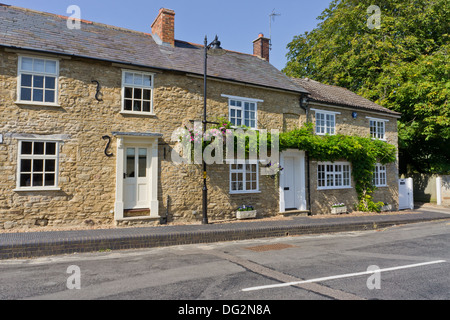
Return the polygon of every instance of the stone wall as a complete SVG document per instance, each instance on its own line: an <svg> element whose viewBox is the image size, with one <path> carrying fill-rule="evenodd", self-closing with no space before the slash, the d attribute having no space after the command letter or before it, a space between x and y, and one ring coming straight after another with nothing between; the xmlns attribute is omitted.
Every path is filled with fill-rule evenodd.
<svg viewBox="0 0 450 320"><path fill-rule="evenodd" d="M0 147L0 228L50 226L110 225L114 223L115 188L116 184L117 140L113 137L110 149L114 156L108 158L104 153L107 142L101 138L105 135L112 136L111 132L145 132L160 133L164 136L159 141L158 195L160 215L165 216L167 211L169 221L200 221L202 213L202 168L198 165L176 165L171 159L171 151L175 144L170 139L174 130L192 120L201 120L203 113L203 77L166 72L155 72L153 98L154 115L133 115L121 113L121 93L122 67L105 62L93 61L79 58L60 58L59 95L59 107L41 106L16 103L18 54L0 49L0 132L5 137ZM299 95L291 93L222 81L210 80L208 84L208 121L228 116L228 99L221 95L229 95L264 100L258 103L258 129L290 130L306 122L305 111L299 107ZM15 191L17 183L18 134L61 135L59 165L59 191ZM279 213L279 193L278 180L268 176L260 176L260 192L249 194L229 194L229 165L213 165L208 167L209 215L211 221L233 218L237 207L244 205L254 205L260 216L272 216ZM315 185L317 172L312 162L311 171L311 185L312 213L326 213L330 202L346 200L349 204L355 201L355 189L318 192ZM365 135L369 133L364 113L360 112L357 120L352 119L351 110L342 112L337 118L337 133ZM393 181L397 171L396 164L389 169L389 187L376 193L381 198L388 199L397 197ZM388 122L388 142L397 145L396 122L394 118ZM95 99L97 86L91 80L98 80L101 85L101 103Z"/></svg>
<svg viewBox="0 0 450 320"><path fill-rule="evenodd" d="M150 132L164 134L159 143L159 176L158 193L160 215L169 214L169 220L201 220L202 175L200 166L177 166L171 160L171 149L174 145L170 140L173 130L192 120L201 120L203 111L203 82L201 78L169 73L156 73L154 87L154 116L121 114L121 89L122 69L109 63L97 62L74 58L60 60L59 93L59 107L54 107L16 104L18 54L0 50L0 113L2 121L0 131L4 136L4 142L0 146L0 157L2 164L0 171L0 227L32 227L43 225L57 225L110 224L114 222L114 212L116 173L116 155L117 141L113 137L110 149L114 155L109 158L104 153L107 142L101 138L114 132ZM66 139L60 144L59 183L60 191L16 191L18 144L16 134L65 135ZM217 81L208 81L208 118L213 121L218 117L228 117L228 100L222 94L265 100L258 104L258 127L262 129L284 129L283 113L289 113L294 122L300 123L301 111L298 106L298 95ZM275 215L278 211L278 188L270 177L260 177L260 193L235 195L229 195L229 165L214 165L208 169L209 203L210 220L228 219L233 217L238 206L245 204L255 205L260 215ZM96 84L91 83L93 79L100 81L102 102L95 100ZM167 197L170 201L167 209Z"/></svg>
<svg viewBox="0 0 450 320"><path fill-rule="evenodd" d="M397 119L383 115L362 111L357 109L345 108L335 108L318 104L311 104L311 108L327 111L336 111L341 113L336 115L336 134L359 136L366 137L370 137L370 125L368 117L387 119L385 130L386 132L386 142L393 145L398 146ZM353 211L355 205L358 201L356 190L354 188L354 182L352 181L352 188L348 189L317 190L317 168L318 162L312 159L311 166L311 211L315 214L329 214L331 211L331 205L338 203L344 203L350 211ZM378 187L373 196L374 202L383 202L391 205L394 210L398 210L398 160L397 162L386 165L387 187ZM310 110L309 117L310 121L315 122L315 112ZM352 112L357 112L357 117L353 119Z"/></svg>

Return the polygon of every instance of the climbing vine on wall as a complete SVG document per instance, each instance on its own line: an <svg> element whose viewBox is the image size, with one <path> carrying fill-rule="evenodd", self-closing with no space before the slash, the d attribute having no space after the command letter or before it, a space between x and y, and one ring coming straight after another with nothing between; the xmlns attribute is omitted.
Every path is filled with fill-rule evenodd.
<svg viewBox="0 0 450 320"><path fill-rule="evenodd" d="M388 144L387 142L364 137L341 135L333 135L319 136L314 133L314 126L311 122L298 129L286 132L280 133L279 138L280 152L289 149L296 149L307 151L310 157L318 161L328 161L333 162L344 159L348 161L352 164L352 174L358 196L357 210L369 212L379 211L383 203L374 203L372 199L372 195L376 188L373 184L373 175L376 163L386 164L395 162L397 152L395 146ZM232 133L236 142L238 141L239 133L237 134L232 125L227 119L219 118L216 125L212 127L205 136L208 139L204 139L200 127L196 133L194 129L187 129L183 132L186 137L181 136L180 139L193 144L201 142L203 149L213 141L215 136L221 135L225 136ZM246 157L248 157L250 151L259 153L260 134L256 130L256 140L252 142L251 139L245 138L245 149ZM268 150L271 150L271 143L272 137L270 131L265 137ZM233 144L237 152L238 143ZM242 126L241 129L248 130L249 128Z"/></svg>
<svg viewBox="0 0 450 320"><path fill-rule="evenodd" d="M352 164L352 174L359 202L355 208L360 211L379 211L383 203L374 203L372 199L372 195L376 188L373 184L373 174L376 163L386 164L391 163L396 161L396 147L385 142L368 138L342 135L322 136L315 135L313 124L308 124L298 129L280 134L280 151L293 148L307 151L310 157L320 161L329 161L333 162L339 160L344 159L348 161Z"/></svg>

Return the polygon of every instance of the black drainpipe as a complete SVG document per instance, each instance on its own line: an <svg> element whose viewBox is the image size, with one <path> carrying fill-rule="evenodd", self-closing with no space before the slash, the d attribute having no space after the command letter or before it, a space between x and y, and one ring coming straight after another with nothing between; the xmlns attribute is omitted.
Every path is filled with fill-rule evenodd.
<svg viewBox="0 0 450 320"><path fill-rule="evenodd" d="M310 179L310 164L309 155L308 151L305 151L306 159L305 159L307 167L307 183L308 193L307 208L309 211L309 215L311 215L311 200ZM306 123L309 123L309 114L308 103L308 99L306 94L301 94L300 100L300 104L301 108L305 110L306 116Z"/></svg>

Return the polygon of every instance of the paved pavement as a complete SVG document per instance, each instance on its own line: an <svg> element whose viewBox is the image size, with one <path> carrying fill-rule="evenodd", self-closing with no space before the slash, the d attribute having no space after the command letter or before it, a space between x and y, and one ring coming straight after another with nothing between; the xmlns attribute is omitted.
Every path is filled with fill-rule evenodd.
<svg viewBox="0 0 450 320"><path fill-rule="evenodd" d="M44 232L10 233L0 234L0 259L30 258L44 256L90 252L158 247L176 245L230 241L272 237L295 236L301 235L352 231L375 230L398 225L446 219L450 219L450 208L422 206L399 214L356 216L347 215L323 218L301 217L294 217L282 220L259 220L203 225L187 225L107 229L101 230L84 230Z"/></svg>

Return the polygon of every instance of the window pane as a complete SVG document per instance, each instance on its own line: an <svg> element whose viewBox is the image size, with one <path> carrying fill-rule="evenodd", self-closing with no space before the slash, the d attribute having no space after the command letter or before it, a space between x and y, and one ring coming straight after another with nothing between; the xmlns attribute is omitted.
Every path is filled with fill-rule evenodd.
<svg viewBox="0 0 450 320"><path fill-rule="evenodd" d="M43 174L33 174L33 187L36 187L43 186Z"/></svg>
<svg viewBox="0 0 450 320"><path fill-rule="evenodd" d="M134 74L134 84L137 85L143 85L143 79L142 75L138 74Z"/></svg>
<svg viewBox="0 0 450 320"><path fill-rule="evenodd" d="M143 104L143 111L146 112L150 112L150 102L144 101Z"/></svg>
<svg viewBox="0 0 450 320"><path fill-rule="evenodd" d="M40 72L45 72L45 61L41 59L34 59L33 70L33 71Z"/></svg>
<svg viewBox="0 0 450 320"><path fill-rule="evenodd" d="M151 76L145 75L143 78L144 82L143 80L143 85L149 87L151 86Z"/></svg>
<svg viewBox="0 0 450 320"><path fill-rule="evenodd" d="M30 172L31 172L31 160L26 159L22 159L21 162L21 172L25 173Z"/></svg>
<svg viewBox="0 0 450 320"><path fill-rule="evenodd" d="M42 76L34 76L33 79L33 87L36 88L43 88L44 86L44 77Z"/></svg>
<svg viewBox="0 0 450 320"><path fill-rule="evenodd" d="M143 90L143 99L146 100L151 100L151 90Z"/></svg>
<svg viewBox="0 0 450 320"><path fill-rule="evenodd" d="M31 186L31 174L21 174L20 177L20 186L23 187L27 187Z"/></svg>
<svg viewBox="0 0 450 320"><path fill-rule="evenodd" d="M33 101L39 102L43 102L43 90L41 89L34 89L33 92Z"/></svg>
<svg viewBox="0 0 450 320"><path fill-rule="evenodd" d="M57 78L51 77L45 77L45 88L50 89L56 89L55 83L55 79Z"/></svg>
<svg viewBox="0 0 450 320"><path fill-rule="evenodd" d="M56 74L56 61L48 61L48 59L45 63L45 72L48 73Z"/></svg>
<svg viewBox="0 0 450 320"><path fill-rule="evenodd" d="M45 102L49 102L54 103L55 101L55 91L51 90L46 90L45 93Z"/></svg>
<svg viewBox="0 0 450 320"><path fill-rule="evenodd" d="M139 177L146 177L147 161L147 149L141 148L143 149L139 149Z"/></svg>
<svg viewBox="0 0 450 320"><path fill-rule="evenodd" d="M44 142L34 142L34 150L33 154L36 155L43 155L44 153Z"/></svg>
<svg viewBox="0 0 450 320"><path fill-rule="evenodd" d="M127 171L127 177L132 178L136 177L135 176L135 149L133 148L128 148L127 151L127 167L126 165Z"/></svg>
<svg viewBox="0 0 450 320"><path fill-rule="evenodd" d="M38 160L33 160L33 172L41 172L45 171L43 169L43 164L44 160L40 160L40 159Z"/></svg>
<svg viewBox="0 0 450 320"><path fill-rule="evenodd" d="M133 98L132 93L133 95L133 89L128 87L126 87L124 91L124 95L126 99L127 98L132 99Z"/></svg>
<svg viewBox="0 0 450 320"><path fill-rule="evenodd" d="M45 171L48 172L55 172L55 167L56 169L55 165L56 161L54 160L45 160Z"/></svg>
<svg viewBox="0 0 450 320"><path fill-rule="evenodd" d="M128 111L131 111L132 109L132 100L125 100L125 102L124 109Z"/></svg>
<svg viewBox="0 0 450 320"><path fill-rule="evenodd" d="M32 92L31 88L22 88L21 91L21 95L20 100L25 101L31 101L31 92Z"/></svg>
<svg viewBox="0 0 450 320"><path fill-rule="evenodd" d="M142 89L135 88L134 91L134 99L141 99L142 97Z"/></svg>
<svg viewBox="0 0 450 320"><path fill-rule="evenodd" d="M44 182L45 186L55 186L55 174L51 173L52 174L45 174L45 180Z"/></svg>
<svg viewBox="0 0 450 320"><path fill-rule="evenodd" d="M31 87L32 85L32 75L24 74L22 74L21 77L21 86Z"/></svg>
<svg viewBox="0 0 450 320"><path fill-rule="evenodd" d="M141 101L134 101L133 106L133 111L138 111L138 112L142 111L142 108Z"/></svg>
<svg viewBox="0 0 450 320"><path fill-rule="evenodd" d="M22 142L21 153L23 155L31 155L32 153L32 142Z"/></svg>
<svg viewBox="0 0 450 320"><path fill-rule="evenodd" d="M33 60L34 59L30 58L23 57L22 59L21 70L28 71L32 71L33 69Z"/></svg>
<svg viewBox="0 0 450 320"><path fill-rule="evenodd" d="M126 72L125 75L125 83L128 84L132 84L134 83L133 78L133 74L128 72Z"/></svg>

